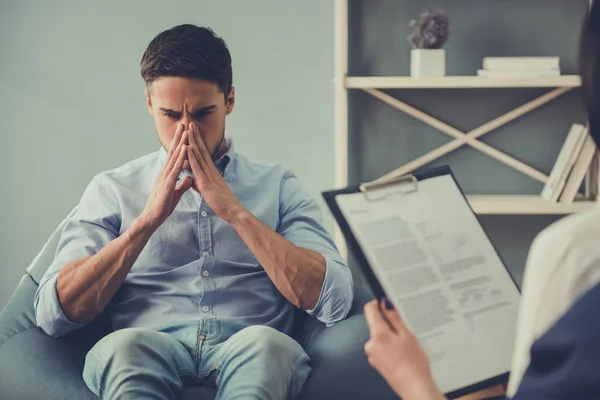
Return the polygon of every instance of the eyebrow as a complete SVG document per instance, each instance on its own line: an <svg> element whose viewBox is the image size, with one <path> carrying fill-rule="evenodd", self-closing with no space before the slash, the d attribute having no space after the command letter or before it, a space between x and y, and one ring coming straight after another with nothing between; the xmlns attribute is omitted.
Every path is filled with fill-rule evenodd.
<svg viewBox="0 0 600 400"><path fill-rule="evenodd" d="M212 111L216 108L216 105L210 105L208 106L202 107L193 111L190 115L195 115L204 114L208 113ZM163 112L168 114L181 115L181 111L172 110L167 108L159 107L159 109Z"/></svg>

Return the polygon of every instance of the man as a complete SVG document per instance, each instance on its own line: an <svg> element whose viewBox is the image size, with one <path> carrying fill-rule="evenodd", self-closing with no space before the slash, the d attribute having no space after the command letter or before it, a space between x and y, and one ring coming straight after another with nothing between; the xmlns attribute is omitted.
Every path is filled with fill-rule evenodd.
<svg viewBox="0 0 600 400"><path fill-rule="evenodd" d="M159 34L147 47L141 62L141 73L146 83L146 101L163 147L157 152L137 159L119 168L96 175L84 193L77 210L64 229L54 262L43 277L35 297L37 324L50 336L62 336L90 322L107 309L115 331L98 342L87 355L83 374L85 382L94 393L106 399L174 399L188 381L216 386L218 399L291 399L299 392L310 371L309 359L299 344L290 338L293 310L299 307L328 325L345 318L351 306L353 293L352 276L320 222L319 209L292 173L279 166L252 161L235 152L231 138L225 132L225 118L232 112L235 101L230 54L223 40L206 28L182 24Z"/></svg>

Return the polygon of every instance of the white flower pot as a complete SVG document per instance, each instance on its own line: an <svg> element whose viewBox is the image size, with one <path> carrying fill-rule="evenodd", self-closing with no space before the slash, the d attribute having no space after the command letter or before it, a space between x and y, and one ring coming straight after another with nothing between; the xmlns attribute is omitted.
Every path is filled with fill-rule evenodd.
<svg viewBox="0 0 600 400"><path fill-rule="evenodd" d="M445 49L411 49L411 77L422 77L445 76Z"/></svg>

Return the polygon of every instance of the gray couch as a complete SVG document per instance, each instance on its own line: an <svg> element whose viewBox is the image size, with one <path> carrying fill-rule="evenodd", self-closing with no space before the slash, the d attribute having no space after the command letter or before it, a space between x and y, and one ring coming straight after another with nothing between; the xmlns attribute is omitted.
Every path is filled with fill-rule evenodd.
<svg viewBox="0 0 600 400"><path fill-rule="evenodd" d="M0 313L0 400L32 400L41 399L92 400L98 398L87 389L81 376L85 354L97 341L111 331L106 315L102 315L91 324L67 336L57 339L47 336L41 329L36 327L33 303L33 297L42 276L53 258L63 225L63 221L28 268L7 305ZM369 297L363 289L357 287L352 311L347 319L328 328L313 318L300 311L294 336L303 346L311 358L313 371L298 398L304 400L335 399L356 400L396 399L395 395L366 360L363 347L368 337L368 332L362 312L362 307ZM215 391L208 388L190 387L185 389L181 399L205 400L214 398Z"/></svg>

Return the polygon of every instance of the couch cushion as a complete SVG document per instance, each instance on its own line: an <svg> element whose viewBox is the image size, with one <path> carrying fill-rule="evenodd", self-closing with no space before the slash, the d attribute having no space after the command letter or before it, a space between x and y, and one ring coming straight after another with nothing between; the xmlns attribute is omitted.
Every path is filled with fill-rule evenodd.
<svg viewBox="0 0 600 400"><path fill-rule="evenodd" d="M34 328L17 334L0 346L0 398L13 400L26 399L62 400L66 398L82 400L93 400L98 399L87 388L81 376L85 353L73 345L63 340L52 339L38 328Z"/></svg>

